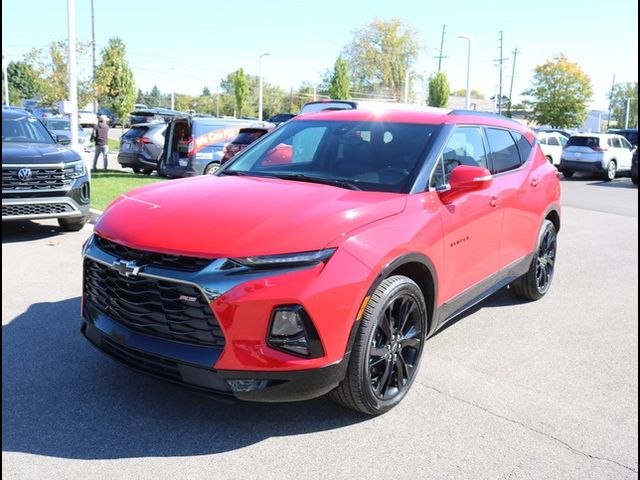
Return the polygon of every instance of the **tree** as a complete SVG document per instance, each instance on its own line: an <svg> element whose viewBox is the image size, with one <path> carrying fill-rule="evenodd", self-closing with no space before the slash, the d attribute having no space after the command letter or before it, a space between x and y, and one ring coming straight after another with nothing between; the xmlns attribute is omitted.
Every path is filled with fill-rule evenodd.
<svg viewBox="0 0 640 480"><path fill-rule="evenodd" d="M373 93L387 93L398 99L402 98L404 90L405 77L417 59L419 47L415 32L401 20L393 19L389 20L374 20L364 27L355 32L353 40L344 48L343 55L349 66L349 73L352 80L353 90L363 90Z"/></svg>
<svg viewBox="0 0 640 480"><path fill-rule="evenodd" d="M471 90L470 97L476 99L484 100L485 99L485 95L483 93L476 89L472 88ZM465 97L466 95L466 90L464 89L456 89L458 90L451 91L450 94L452 96L458 96Z"/></svg>
<svg viewBox="0 0 640 480"><path fill-rule="evenodd" d="M243 69L241 68L227 76L227 80L225 88L228 92L231 86L235 103L235 111L237 112L237 116L242 116L244 110L249 96L249 83Z"/></svg>
<svg viewBox="0 0 640 480"><path fill-rule="evenodd" d="M629 112L628 125L634 127L638 125L638 82L629 82L616 84L610 97L611 105L611 119L615 121L618 128L624 127L626 118L627 108L627 99L629 99ZM11 73L9 77L11 80Z"/></svg>
<svg viewBox="0 0 640 480"><path fill-rule="evenodd" d="M40 91L41 99L40 104L44 106L52 106L60 101L68 99L68 75L67 42L63 41L51 42L47 51L40 49L33 49L25 55L25 62L30 65L40 79ZM90 80L81 78L77 80L78 92L78 104L82 106L90 102L92 97L92 90ZM78 60L87 54L88 43L78 42L77 46Z"/></svg>
<svg viewBox="0 0 640 480"><path fill-rule="evenodd" d="M157 85L154 85L149 93L148 92L147 98L148 98L147 102L150 107L155 107L160 105L161 101L162 95Z"/></svg>
<svg viewBox="0 0 640 480"><path fill-rule="evenodd" d="M211 94L210 90L208 86L204 86L202 92L201 96L211 96Z"/></svg>
<svg viewBox="0 0 640 480"><path fill-rule="evenodd" d="M99 103L112 111L122 120L124 125L124 120L133 107L136 97L136 90L133 75L125 58L126 48L124 42L118 37L109 39L108 46L103 49L101 53L102 57L102 62L96 69L96 91L98 95Z"/></svg>
<svg viewBox="0 0 640 480"><path fill-rule="evenodd" d="M582 70L577 63L571 63L563 53L534 68L534 76L531 87L522 93L533 99L525 101L529 111L527 118L541 125L549 125L555 128L565 128L580 127L586 119L588 114L588 103L592 96L592 87L590 79Z"/></svg>
<svg viewBox="0 0 640 480"><path fill-rule="evenodd" d="M336 99L349 99L349 86L348 63L342 56L339 56L335 63L332 75L330 79L328 93L331 98Z"/></svg>
<svg viewBox="0 0 640 480"><path fill-rule="evenodd" d="M23 99L31 99L41 94L43 87L42 82L33 66L26 62L20 61L18 62L10 62L7 67L7 71L9 82L9 90L12 104L16 104Z"/></svg>
<svg viewBox="0 0 640 480"><path fill-rule="evenodd" d="M445 72L441 71L436 73L429 78L428 88L429 90L428 105L434 107L444 107L447 105L450 94L449 85L446 74Z"/></svg>

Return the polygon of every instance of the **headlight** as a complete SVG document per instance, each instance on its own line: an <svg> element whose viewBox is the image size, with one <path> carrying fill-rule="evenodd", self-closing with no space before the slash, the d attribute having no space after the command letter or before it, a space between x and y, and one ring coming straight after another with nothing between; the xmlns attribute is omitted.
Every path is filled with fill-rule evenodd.
<svg viewBox="0 0 640 480"><path fill-rule="evenodd" d="M86 166L84 161L82 160L80 161L74 162L67 164L67 167L73 167L73 171L71 175L71 178L78 178L84 176L87 172Z"/></svg>
<svg viewBox="0 0 640 480"><path fill-rule="evenodd" d="M232 259L236 262L246 266L257 267L265 267L292 266L311 265L323 262L329 259L337 249L334 248L306 252L265 256L256 256Z"/></svg>

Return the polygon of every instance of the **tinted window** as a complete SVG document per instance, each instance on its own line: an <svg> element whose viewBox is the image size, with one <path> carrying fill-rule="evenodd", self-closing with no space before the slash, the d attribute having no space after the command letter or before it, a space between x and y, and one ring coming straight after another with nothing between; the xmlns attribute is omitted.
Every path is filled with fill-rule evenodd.
<svg viewBox="0 0 640 480"><path fill-rule="evenodd" d="M549 137L548 142L549 145L559 146L560 144L557 138L552 136L553 137Z"/></svg>
<svg viewBox="0 0 640 480"><path fill-rule="evenodd" d="M233 143L238 144L247 145L252 143L266 133L264 130L255 130L253 131L249 131L241 132L238 136L234 138Z"/></svg>
<svg viewBox="0 0 640 480"><path fill-rule="evenodd" d="M144 136L148 129L147 127L134 127L130 129L123 135L124 140L125 139L131 140L131 139Z"/></svg>
<svg viewBox="0 0 640 480"><path fill-rule="evenodd" d="M344 181L362 190L390 192L407 192L415 173L422 163L430 141L438 127L433 125L382 122L302 121L294 120L275 130L231 164L225 171L238 171L258 176L281 176L301 174L318 179Z"/></svg>
<svg viewBox="0 0 640 480"><path fill-rule="evenodd" d="M623 138L624 139L620 139L622 146L622 148L625 148L630 149L634 147L632 146L627 140Z"/></svg>
<svg viewBox="0 0 640 480"><path fill-rule="evenodd" d="M3 117L2 122L2 142L28 143L54 143L53 139L46 129L39 121L32 117L22 116L24 117L8 118Z"/></svg>
<svg viewBox="0 0 640 480"><path fill-rule="evenodd" d="M547 137L541 137L543 138L539 138L538 141L540 144L545 145L549 144Z"/></svg>
<svg viewBox="0 0 640 480"><path fill-rule="evenodd" d="M572 146L591 147L591 148L595 147L599 147L599 138L595 137L572 136L567 143L567 146Z"/></svg>
<svg viewBox="0 0 640 480"><path fill-rule="evenodd" d="M520 167L520 157L518 149L511 134L506 130L492 128L488 128L486 132L492 159L492 173L500 173Z"/></svg>
<svg viewBox="0 0 640 480"><path fill-rule="evenodd" d="M223 129L226 127L226 123L219 121L214 122L194 122L193 127L193 136L199 136L203 134L214 130Z"/></svg>
<svg viewBox="0 0 640 480"><path fill-rule="evenodd" d="M564 146L567 144L568 140L568 138L564 136L560 136L558 137L561 145Z"/></svg>
<svg viewBox="0 0 640 480"><path fill-rule="evenodd" d="M512 131L511 134L516 142L520 155L521 163L525 163L529 157L532 149L532 146L526 138L526 137L517 132ZM556 136L552 138L557 138Z"/></svg>

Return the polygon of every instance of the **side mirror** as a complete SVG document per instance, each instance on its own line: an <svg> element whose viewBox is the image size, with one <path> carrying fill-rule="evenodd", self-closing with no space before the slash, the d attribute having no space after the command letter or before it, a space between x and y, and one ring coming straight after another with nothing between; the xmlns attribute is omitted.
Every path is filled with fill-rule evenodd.
<svg viewBox="0 0 640 480"><path fill-rule="evenodd" d="M450 176L449 183L450 188L440 193L440 197L443 203L449 203L464 193L481 190L489 187L492 182L492 176L488 169L476 166L460 165L453 169Z"/></svg>
<svg viewBox="0 0 640 480"><path fill-rule="evenodd" d="M71 143L71 138L66 135L61 134L57 134L59 135L56 135L56 142L61 145L70 145Z"/></svg>

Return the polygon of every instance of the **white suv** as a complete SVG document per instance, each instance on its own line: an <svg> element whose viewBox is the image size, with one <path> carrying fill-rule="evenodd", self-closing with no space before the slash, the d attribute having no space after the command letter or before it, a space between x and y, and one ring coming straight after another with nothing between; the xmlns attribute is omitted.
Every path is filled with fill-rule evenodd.
<svg viewBox="0 0 640 480"><path fill-rule="evenodd" d="M562 152L559 169L565 177L570 178L575 171L602 173L605 180L610 181L615 178L617 172L629 172L631 168L632 152L634 148L623 136L612 134L578 134L570 137Z"/></svg>
<svg viewBox="0 0 640 480"><path fill-rule="evenodd" d="M559 166L563 148L568 143L568 137L557 132L537 132L536 138L545 156L549 161L549 162L555 166Z"/></svg>

